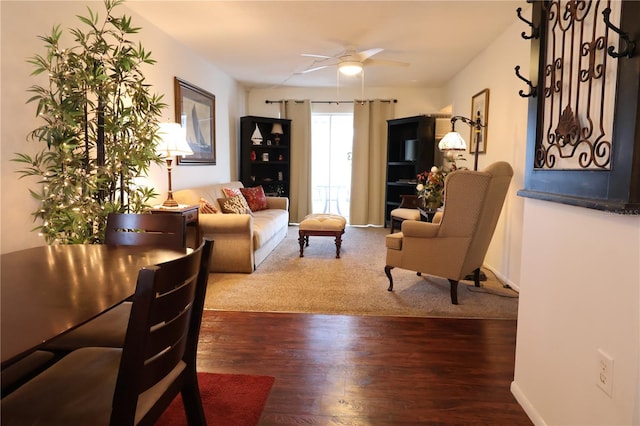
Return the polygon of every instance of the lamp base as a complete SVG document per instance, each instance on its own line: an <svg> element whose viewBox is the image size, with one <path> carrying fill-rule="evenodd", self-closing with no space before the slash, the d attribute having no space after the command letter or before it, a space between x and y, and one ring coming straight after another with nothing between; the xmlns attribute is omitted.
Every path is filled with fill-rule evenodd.
<svg viewBox="0 0 640 426"><path fill-rule="evenodd" d="M166 199L162 205L164 207L177 207L180 205L173 199L172 195L172 191L168 193L168 198Z"/></svg>

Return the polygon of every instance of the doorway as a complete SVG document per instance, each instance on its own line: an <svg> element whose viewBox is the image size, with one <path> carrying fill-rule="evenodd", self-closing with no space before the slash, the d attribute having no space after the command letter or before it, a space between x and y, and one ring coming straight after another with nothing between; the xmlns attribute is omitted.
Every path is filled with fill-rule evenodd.
<svg viewBox="0 0 640 426"><path fill-rule="evenodd" d="M348 223L350 204L351 174L352 167L353 113L312 113L312 209L313 213L328 213L341 215L346 218Z"/></svg>

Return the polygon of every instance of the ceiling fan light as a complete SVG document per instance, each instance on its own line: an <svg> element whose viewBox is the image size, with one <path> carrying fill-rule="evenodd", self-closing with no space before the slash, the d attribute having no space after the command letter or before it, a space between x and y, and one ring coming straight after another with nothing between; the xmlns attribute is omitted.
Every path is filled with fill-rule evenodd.
<svg viewBox="0 0 640 426"><path fill-rule="evenodd" d="M339 70L342 74L350 76L356 75L362 72L363 66L362 68L362 63L353 61L343 61L338 66Z"/></svg>

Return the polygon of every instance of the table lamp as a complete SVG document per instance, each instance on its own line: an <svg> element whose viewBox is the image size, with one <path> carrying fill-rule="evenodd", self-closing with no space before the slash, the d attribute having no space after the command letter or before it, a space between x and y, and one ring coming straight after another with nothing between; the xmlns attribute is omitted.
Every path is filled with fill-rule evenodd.
<svg viewBox="0 0 640 426"><path fill-rule="evenodd" d="M281 123L274 123L271 130L271 134L275 136L274 140L276 145L279 145L280 137L283 133L283 129Z"/></svg>
<svg viewBox="0 0 640 426"><path fill-rule="evenodd" d="M177 123L160 123L158 134L160 137L160 141L156 148L156 151L160 157L165 159L167 164L168 182L168 198L163 202L163 207L178 207L178 203L172 198L172 166L173 156L191 155L193 152L189 146L186 139L186 130Z"/></svg>

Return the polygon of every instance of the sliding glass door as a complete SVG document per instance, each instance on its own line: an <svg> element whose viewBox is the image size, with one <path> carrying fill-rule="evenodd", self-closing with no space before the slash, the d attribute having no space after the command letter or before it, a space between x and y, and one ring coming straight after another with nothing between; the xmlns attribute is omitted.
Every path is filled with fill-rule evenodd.
<svg viewBox="0 0 640 426"><path fill-rule="evenodd" d="M312 204L313 213L327 213L338 214L348 219L349 211L352 163L351 159L353 134L353 114L312 113L312 189L313 193Z"/></svg>

